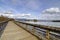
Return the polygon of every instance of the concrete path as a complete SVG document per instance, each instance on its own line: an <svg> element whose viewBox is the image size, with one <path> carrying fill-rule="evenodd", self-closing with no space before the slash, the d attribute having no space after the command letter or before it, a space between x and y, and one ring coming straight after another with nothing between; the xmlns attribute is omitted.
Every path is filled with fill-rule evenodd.
<svg viewBox="0 0 60 40"><path fill-rule="evenodd" d="M26 31L15 24L11 21L7 24L7 25L2 35L0 40L39 40L37 38Z"/></svg>

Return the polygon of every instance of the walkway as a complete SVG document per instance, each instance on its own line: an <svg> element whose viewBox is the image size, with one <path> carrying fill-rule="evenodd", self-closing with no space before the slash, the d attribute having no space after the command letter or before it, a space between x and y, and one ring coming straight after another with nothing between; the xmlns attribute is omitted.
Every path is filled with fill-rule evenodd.
<svg viewBox="0 0 60 40"><path fill-rule="evenodd" d="M26 31L15 24L11 21L7 24L7 25L1 37L1 40L38 40L36 37Z"/></svg>

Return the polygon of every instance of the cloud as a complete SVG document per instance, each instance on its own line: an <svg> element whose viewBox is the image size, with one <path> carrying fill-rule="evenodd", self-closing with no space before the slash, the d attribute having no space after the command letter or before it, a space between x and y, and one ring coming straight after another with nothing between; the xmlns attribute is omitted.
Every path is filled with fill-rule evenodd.
<svg viewBox="0 0 60 40"><path fill-rule="evenodd" d="M47 9L43 11L44 13L47 12L60 12L60 9L58 8L51 8Z"/></svg>
<svg viewBox="0 0 60 40"><path fill-rule="evenodd" d="M40 19L45 20L60 20L60 9L58 8L50 8L45 10L41 13L43 14L40 14Z"/></svg>
<svg viewBox="0 0 60 40"><path fill-rule="evenodd" d="M32 15L30 14L26 14L22 13L20 14L16 14L16 17L30 17Z"/></svg>
<svg viewBox="0 0 60 40"><path fill-rule="evenodd" d="M33 15L29 14L11 14L11 12L7 12L5 13L0 14L1 15L6 16L4 17L15 18L28 18Z"/></svg>
<svg viewBox="0 0 60 40"><path fill-rule="evenodd" d="M36 17L32 17L34 16L30 13L20 13L14 9L12 8L11 8L4 10L3 12L3 9L1 14L0 12L1 15L11 18L25 18L28 19L26 18L33 19ZM16 13L18 14L13 14ZM11 14L10 15L10 13L11 13Z"/></svg>
<svg viewBox="0 0 60 40"><path fill-rule="evenodd" d="M24 14L26 13L20 13L22 14L17 14L13 17L20 19L20 18L31 19L38 19L31 14L29 13Z"/></svg>
<svg viewBox="0 0 60 40"><path fill-rule="evenodd" d="M34 17L31 17L31 14L29 14L30 13L34 12L34 11L38 11L40 9L40 4L41 4L39 1L39 0L1 0L3 2L1 3L2 5L1 5L2 9L1 10L2 10L2 13L4 11L5 12L5 11L12 11L14 14L21 13L21 15L18 15L22 17L31 17L31 18L34 18ZM28 12L28 14L24 14ZM14 16L16 16L14 15ZM3 9L3 10L2 9Z"/></svg>

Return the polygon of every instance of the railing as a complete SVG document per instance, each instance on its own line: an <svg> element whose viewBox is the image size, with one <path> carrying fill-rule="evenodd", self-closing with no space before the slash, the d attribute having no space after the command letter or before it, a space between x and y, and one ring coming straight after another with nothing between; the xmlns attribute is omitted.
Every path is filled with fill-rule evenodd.
<svg viewBox="0 0 60 40"><path fill-rule="evenodd" d="M9 20L4 21L0 22L0 37L5 28Z"/></svg>
<svg viewBox="0 0 60 40"><path fill-rule="evenodd" d="M47 26L34 24L27 23L15 21L16 24L28 31L38 37L39 39L44 40L60 40L60 28Z"/></svg>

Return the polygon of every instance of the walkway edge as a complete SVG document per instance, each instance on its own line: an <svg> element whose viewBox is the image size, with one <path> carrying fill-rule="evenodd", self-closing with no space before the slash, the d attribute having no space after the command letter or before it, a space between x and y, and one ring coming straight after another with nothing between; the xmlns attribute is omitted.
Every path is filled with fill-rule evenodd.
<svg viewBox="0 0 60 40"><path fill-rule="evenodd" d="M14 21L13 21L16 25L22 28L34 36L38 38L38 40L41 40L39 37L29 31L22 27Z"/></svg>

